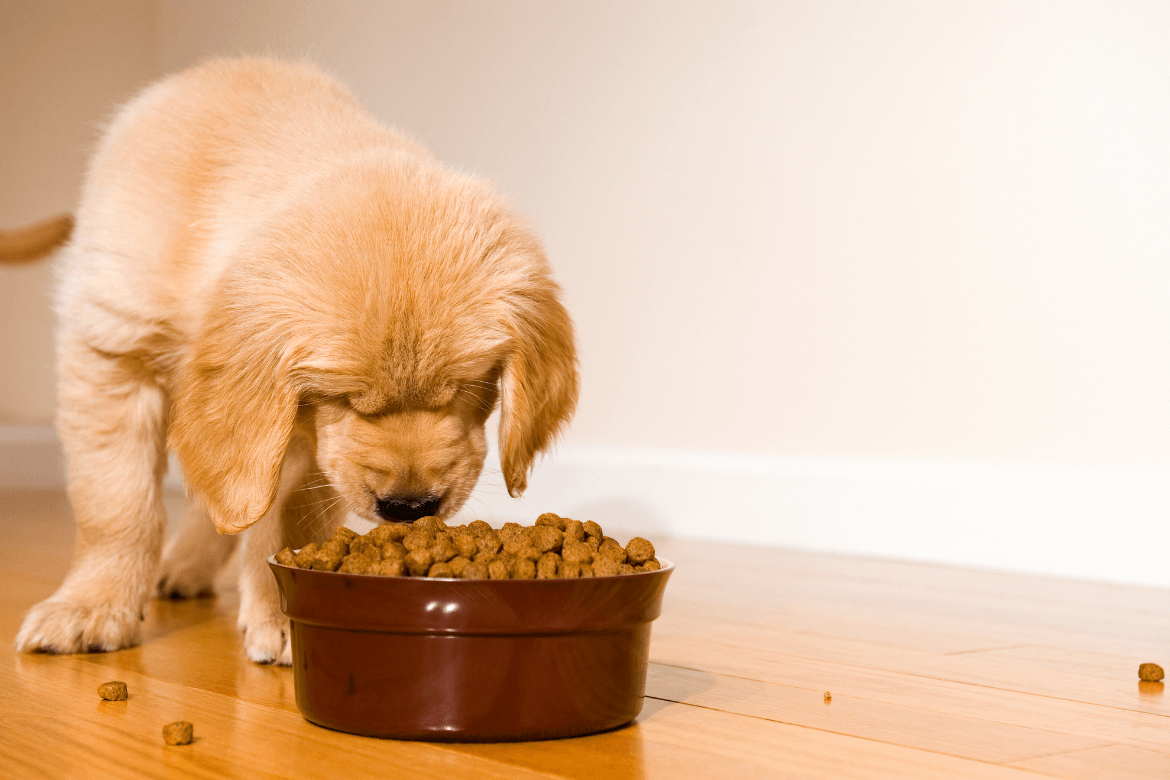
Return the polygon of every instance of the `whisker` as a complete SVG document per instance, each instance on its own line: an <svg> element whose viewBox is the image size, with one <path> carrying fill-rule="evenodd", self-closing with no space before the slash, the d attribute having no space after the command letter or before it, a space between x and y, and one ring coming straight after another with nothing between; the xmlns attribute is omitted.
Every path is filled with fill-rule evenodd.
<svg viewBox="0 0 1170 780"><path fill-rule="evenodd" d="M335 488L337 487L328 481L322 483L305 486L289 491L289 495L296 493L305 491L329 488L337 489Z"/></svg>
<svg viewBox="0 0 1170 780"><path fill-rule="evenodd" d="M298 503L298 506L304 509L311 509L340 495L339 491L332 491L321 497L307 503Z"/></svg>
<svg viewBox="0 0 1170 780"><path fill-rule="evenodd" d="M490 411L491 407L488 406L487 400L465 389L457 388L457 393L464 397L469 399L476 407L482 411Z"/></svg>
<svg viewBox="0 0 1170 780"><path fill-rule="evenodd" d="M309 481L309 484L305 484L291 491L290 494L297 492L319 488L326 486L332 487L329 476L321 471L311 473L304 475L303 480Z"/></svg>
<svg viewBox="0 0 1170 780"><path fill-rule="evenodd" d="M303 527L307 521L317 516L315 514L311 517L307 517L305 513L311 510L316 509L326 504L333 503L343 498L338 495L331 495L307 505L301 506L302 514L298 524L299 526Z"/></svg>
<svg viewBox="0 0 1170 780"><path fill-rule="evenodd" d="M316 537L324 528L328 524L329 517L326 513L334 506L342 500L342 497L338 497L316 513L310 519L312 524L307 532L311 537ZM317 518L322 518L323 520L319 527L316 522Z"/></svg>

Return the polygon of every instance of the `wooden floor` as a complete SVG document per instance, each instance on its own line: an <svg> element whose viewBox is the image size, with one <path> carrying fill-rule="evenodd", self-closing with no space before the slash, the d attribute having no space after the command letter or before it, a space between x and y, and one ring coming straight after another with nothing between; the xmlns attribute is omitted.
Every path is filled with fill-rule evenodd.
<svg viewBox="0 0 1170 780"><path fill-rule="evenodd" d="M823 778L1170 778L1170 702L1161 683L1138 683L1137 664L1152 660L1170 668L1170 591L759 549L662 542L659 554L677 562L663 615L655 624L645 706L634 726L577 739L520 744L446 745L382 741L327 731L305 722L295 708L290 670L247 663L234 627L234 593L211 600L153 603L142 647L109 654L81 656L14 655L10 648L24 610L54 590L68 564L72 534L65 499L56 493L0 493L0 776L18 778L320 777ZM162 745L160 727L177 719L194 722L197 740L186 748ZM132 696L127 702L100 702L95 688L112 678L128 682Z"/></svg>

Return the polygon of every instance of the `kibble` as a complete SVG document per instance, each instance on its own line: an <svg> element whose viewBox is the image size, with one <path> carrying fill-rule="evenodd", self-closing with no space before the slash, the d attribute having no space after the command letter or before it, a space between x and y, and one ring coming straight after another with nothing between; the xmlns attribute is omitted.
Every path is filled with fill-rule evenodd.
<svg viewBox="0 0 1170 780"><path fill-rule="evenodd" d="M440 561L433 564L427 573L427 577L432 578L454 578L454 571L450 564L444 561Z"/></svg>
<svg viewBox="0 0 1170 780"><path fill-rule="evenodd" d="M407 565L404 557L397 558L389 558L372 565L368 573L375 574L381 576L407 576L408 572Z"/></svg>
<svg viewBox="0 0 1170 780"><path fill-rule="evenodd" d="M193 740L193 724L185 721L179 721L164 726L162 730L163 737L165 744L173 746L190 744Z"/></svg>
<svg viewBox="0 0 1170 780"><path fill-rule="evenodd" d="M547 526L552 527L558 530L563 531L565 527L565 520L553 513L545 513L538 517L535 524L537 526Z"/></svg>
<svg viewBox="0 0 1170 780"><path fill-rule="evenodd" d="M626 545L626 551L628 562L633 565L640 565L654 558L655 556L655 550L653 544L641 537L635 537Z"/></svg>
<svg viewBox="0 0 1170 780"><path fill-rule="evenodd" d="M637 536L625 546L605 534L597 521L579 521L548 513L540 515L532 527L509 522L497 530L479 519L466 525L449 526L439 517L420 518L412 524L398 523L379 525L363 536L342 526L325 543L310 542L296 552L287 546L275 555L276 562L285 566L347 574L399 577L477 579L537 579L607 577L661 570L652 542ZM1162 669L1152 664L1141 665L1142 679L1162 679ZM1147 677L1147 666L1157 670L1157 677Z"/></svg>
<svg viewBox="0 0 1170 780"><path fill-rule="evenodd" d="M579 542L583 542L585 538L584 524L579 521L570 519L564 519L565 524L563 529L565 540L574 540Z"/></svg>
<svg viewBox="0 0 1170 780"><path fill-rule="evenodd" d="M489 579L489 574L488 565L480 561L474 561L466 565L461 576L464 579Z"/></svg>
<svg viewBox="0 0 1170 780"><path fill-rule="evenodd" d="M457 550L459 556L468 559L472 558L478 551L478 544L474 535L469 532L453 534L453 543Z"/></svg>
<svg viewBox="0 0 1170 780"><path fill-rule="evenodd" d="M314 570L323 571L336 571L342 564L345 554L341 550L338 545L334 545L327 542L318 549L311 558L309 568Z"/></svg>
<svg viewBox="0 0 1170 780"><path fill-rule="evenodd" d="M428 528L419 528L406 535L402 541L403 546L408 550L412 552L421 549L425 549L431 546L434 542L434 534Z"/></svg>
<svg viewBox="0 0 1170 780"><path fill-rule="evenodd" d="M1162 667L1155 663L1142 663L1139 667L1138 673L1140 681L1153 682L1157 682L1163 680L1165 675Z"/></svg>
<svg viewBox="0 0 1170 780"><path fill-rule="evenodd" d="M429 550L435 562L440 562L444 563L459 555L459 550L446 538L441 538L432 545Z"/></svg>
<svg viewBox="0 0 1170 780"><path fill-rule="evenodd" d="M346 556L341 565L337 570L339 573L348 574L377 574L381 562L363 554L351 554Z"/></svg>
<svg viewBox="0 0 1170 780"><path fill-rule="evenodd" d="M294 563L297 567L305 569L311 568L311 563L315 554L319 548L318 544L314 542L310 542L304 546L295 554Z"/></svg>
<svg viewBox="0 0 1170 780"><path fill-rule="evenodd" d="M603 577L606 576L615 576L621 573L619 563L610 558L604 557L597 557L593 563L593 569L595 576Z"/></svg>
<svg viewBox="0 0 1170 780"><path fill-rule="evenodd" d="M381 546L385 545L392 542L399 543L413 530L411 525L403 523L392 523L376 527L366 534L366 538ZM352 543L352 537L348 540Z"/></svg>
<svg viewBox="0 0 1170 780"><path fill-rule="evenodd" d="M457 556L449 561L448 564L452 571L452 576L459 578L463 577L463 574L467 567L472 562L469 558L462 556Z"/></svg>
<svg viewBox="0 0 1170 780"><path fill-rule="evenodd" d="M444 520L436 516L421 517L412 524L414 528L430 529L434 534L444 530L448 527Z"/></svg>
<svg viewBox="0 0 1170 780"><path fill-rule="evenodd" d="M583 542L570 540L565 543L561 553L562 559L567 562L586 564L591 563L593 559L593 551Z"/></svg>
<svg viewBox="0 0 1170 780"><path fill-rule="evenodd" d="M128 697L128 688L126 683L121 681L112 681L101 684L97 689L100 697L104 700L109 701L125 701Z"/></svg>
<svg viewBox="0 0 1170 780"><path fill-rule="evenodd" d="M533 546L543 553L560 551L563 543L563 532L554 526L546 525L534 527L533 538Z"/></svg>
<svg viewBox="0 0 1170 780"><path fill-rule="evenodd" d="M608 558L619 564L626 562L627 554L625 548L620 545L617 541L606 536L599 546L597 553L597 557L603 557Z"/></svg>
<svg viewBox="0 0 1170 780"><path fill-rule="evenodd" d="M497 533L490 530L489 531L477 537L478 551L477 556L482 556L489 558L499 552L502 546L502 543Z"/></svg>
<svg viewBox="0 0 1170 780"><path fill-rule="evenodd" d="M538 560L536 570L538 579L551 579L557 577L561 559L558 553L552 552L547 552Z"/></svg>
<svg viewBox="0 0 1170 780"><path fill-rule="evenodd" d="M334 537L341 539L348 543L359 536L355 531L344 526L340 526L335 532ZM379 528L384 528L388 529L392 526L379 526ZM383 533L387 533L389 531L383 531Z"/></svg>
<svg viewBox="0 0 1170 780"><path fill-rule="evenodd" d="M414 550L407 555L405 561L407 567L411 575L417 577L425 575L433 564L434 560L429 550L420 548Z"/></svg>

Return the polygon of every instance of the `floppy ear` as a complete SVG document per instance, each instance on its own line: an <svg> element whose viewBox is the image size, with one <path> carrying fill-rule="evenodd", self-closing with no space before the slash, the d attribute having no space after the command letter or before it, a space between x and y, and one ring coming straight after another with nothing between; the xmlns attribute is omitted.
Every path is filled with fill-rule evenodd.
<svg viewBox="0 0 1170 780"><path fill-rule="evenodd" d="M273 330L250 318L247 313L230 311L211 319L194 345L190 361L184 368L174 402L170 441L182 465L186 484L201 498L219 533L238 533L263 517L275 500L284 456L290 440L300 397L290 378L287 352Z"/></svg>
<svg viewBox="0 0 1170 780"><path fill-rule="evenodd" d="M504 360L500 381L501 409L499 436L501 466L510 495L517 497L525 490L529 472L536 454L545 450L573 414L578 396L578 377L572 325L568 314L558 299L556 287L549 281L542 288L524 295L513 314L510 355Z"/></svg>

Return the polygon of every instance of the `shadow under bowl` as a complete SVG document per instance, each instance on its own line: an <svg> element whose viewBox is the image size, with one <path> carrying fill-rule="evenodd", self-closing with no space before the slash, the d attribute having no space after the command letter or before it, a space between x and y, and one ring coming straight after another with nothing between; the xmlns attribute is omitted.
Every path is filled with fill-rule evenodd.
<svg viewBox="0 0 1170 780"><path fill-rule="evenodd" d="M659 616L665 587L675 565L664 560L660 571L597 578L534 580L467 580L369 576L314 571L283 566L268 558L281 592L282 609L290 620L296 702L304 717L312 723L349 733L399 739L450 741L519 741L574 736L611 729L632 721L642 709L652 621Z"/></svg>

